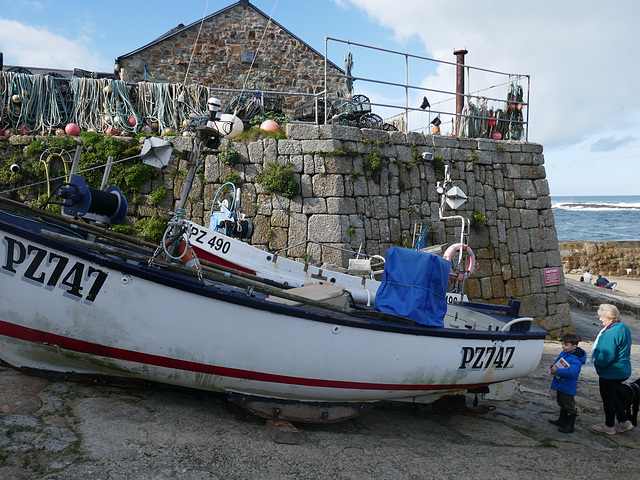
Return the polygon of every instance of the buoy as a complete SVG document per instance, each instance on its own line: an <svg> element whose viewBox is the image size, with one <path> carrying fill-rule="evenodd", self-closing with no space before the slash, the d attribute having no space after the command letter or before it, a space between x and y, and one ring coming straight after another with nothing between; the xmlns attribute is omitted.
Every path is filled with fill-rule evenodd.
<svg viewBox="0 0 640 480"><path fill-rule="evenodd" d="M438 126L434 126L433 129L433 133L435 134L439 134L440 132L440 127Z"/></svg>
<svg viewBox="0 0 640 480"><path fill-rule="evenodd" d="M162 134L164 136L168 135L175 132L174 131L173 128L168 127L163 129Z"/></svg>
<svg viewBox="0 0 640 480"><path fill-rule="evenodd" d="M158 131L159 127L159 123L156 121L155 121L151 123L151 127L153 131Z"/></svg>
<svg viewBox="0 0 640 480"><path fill-rule="evenodd" d="M21 135L30 135L31 133L31 132L26 126L21 124L21 125L18 126L18 133Z"/></svg>
<svg viewBox="0 0 640 480"><path fill-rule="evenodd" d="M237 116L230 114L222 114L220 120L213 122L213 128L216 128L219 132L223 134L223 138L230 140L236 138L239 134L243 132L244 128L244 124Z"/></svg>
<svg viewBox="0 0 640 480"><path fill-rule="evenodd" d="M76 136L80 133L80 128L77 124L73 123L70 123L66 125L64 130L67 135Z"/></svg>
<svg viewBox="0 0 640 480"><path fill-rule="evenodd" d="M5 129L4 135L5 137L9 137L15 134L15 129L11 128L7 128L9 129Z"/></svg>
<svg viewBox="0 0 640 480"><path fill-rule="evenodd" d="M492 138L495 140L500 140L502 138L502 134L501 133L496 131L492 134Z"/></svg>
<svg viewBox="0 0 640 480"><path fill-rule="evenodd" d="M278 123L273 120L268 119L264 121L263 121L260 127L261 130L269 132L275 132L277 131L279 127Z"/></svg>
<svg viewBox="0 0 640 480"><path fill-rule="evenodd" d="M1 127L0 129L0 137L3 136L4 136L4 131Z"/></svg>
<svg viewBox="0 0 640 480"><path fill-rule="evenodd" d="M108 85L104 87L104 93L108 95L109 94L112 92L111 87Z"/></svg>
<svg viewBox="0 0 640 480"><path fill-rule="evenodd" d="M183 239L181 239L178 244L175 250L173 260L181 260L184 265L196 269L200 270L200 264L199 260L191 246ZM157 255L159 259L165 259L163 252ZM168 248L172 242L171 240L167 240L165 244Z"/></svg>
<svg viewBox="0 0 640 480"><path fill-rule="evenodd" d="M450 261L452 260L454 254L461 251L467 253L466 263L465 267L465 271L457 274L458 282L468 278L474 271L476 262L474 253L468 245L459 243L455 243L448 248L443 255L443 258ZM449 273L451 279L455 279L456 275L453 271Z"/></svg>
<svg viewBox="0 0 640 480"><path fill-rule="evenodd" d="M15 94L11 96L13 103L15 103L17 104L21 102L21 99L20 95L16 94Z"/></svg>
<svg viewBox="0 0 640 480"><path fill-rule="evenodd" d="M134 116L130 116L128 120L128 123L130 127L135 127L137 125L137 121L135 117Z"/></svg>
<svg viewBox="0 0 640 480"><path fill-rule="evenodd" d="M114 125L116 125L120 124L121 120L119 116L115 116L113 120Z"/></svg>
<svg viewBox="0 0 640 480"><path fill-rule="evenodd" d="M490 119L488 123L488 126L491 127L496 125L496 120L494 115L491 115Z"/></svg>
<svg viewBox="0 0 640 480"><path fill-rule="evenodd" d="M64 135L66 134L65 130L61 128L57 128L56 130L55 128L55 135L58 136Z"/></svg>
<svg viewBox="0 0 640 480"><path fill-rule="evenodd" d="M109 126L109 127L106 128L105 131L106 134L114 135L115 136L119 134L120 133L113 128Z"/></svg>
<svg viewBox="0 0 640 480"><path fill-rule="evenodd" d="M152 127L146 124L141 128L141 131L144 133L151 134L152 132Z"/></svg>

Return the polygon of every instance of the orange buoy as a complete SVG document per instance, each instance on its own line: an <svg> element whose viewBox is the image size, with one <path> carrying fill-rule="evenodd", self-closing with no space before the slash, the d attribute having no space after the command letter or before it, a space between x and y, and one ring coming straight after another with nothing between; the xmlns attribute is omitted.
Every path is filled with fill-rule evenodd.
<svg viewBox="0 0 640 480"><path fill-rule="evenodd" d="M67 135L76 136L80 133L80 128L77 124L73 123L70 123L65 126L65 130L64 130Z"/></svg>
<svg viewBox="0 0 640 480"><path fill-rule="evenodd" d="M182 238L176 247L174 259L180 259L184 265L196 269L200 269L200 263L198 258L195 254L192 247ZM171 240L167 240L165 244L168 247L172 242ZM164 259L164 255L162 253L158 254L158 258Z"/></svg>
<svg viewBox="0 0 640 480"><path fill-rule="evenodd" d="M268 120L263 121L259 129L269 132L275 132L277 131L279 127L278 123L273 120L268 119Z"/></svg>

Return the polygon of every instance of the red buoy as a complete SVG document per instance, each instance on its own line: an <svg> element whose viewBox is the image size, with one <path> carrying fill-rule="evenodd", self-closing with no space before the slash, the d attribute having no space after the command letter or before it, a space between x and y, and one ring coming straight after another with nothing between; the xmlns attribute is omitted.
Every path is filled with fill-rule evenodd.
<svg viewBox="0 0 640 480"><path fill-rule="evenodd" d="M269 132L275 132L277 131L279 127L278 123L273 120L268 119L268 120L263 121L259 129Z"/></svg>
<svg viewBox="0 0 640 480"><path fill-rule="evenodd" d="M65 128L65 132L67 135L76 136L80 133L80 128L77 124L73 123L68 123Z"/></svg>

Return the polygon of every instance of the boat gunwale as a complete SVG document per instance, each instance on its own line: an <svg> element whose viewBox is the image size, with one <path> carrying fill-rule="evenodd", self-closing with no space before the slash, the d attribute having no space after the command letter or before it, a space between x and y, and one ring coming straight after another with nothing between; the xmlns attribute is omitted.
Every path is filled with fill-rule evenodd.
<svg viewBox="0 0 640 480"><path fill-rule="evenodd" d="M64 227L58 226L29 217L20 215L21 224L26 222L39 229L16 225L15 222L7 222L5 218L13 215L0 209L0 224L4 230L29 240L79 257L114 270L136 277L189 293L235 304L250 308L307 320L336 325L410 335L499 341L544 340L547 331L533 325L526 332L462 329L402 323L385 320L350 315L328 311L324 312L301 306L294 306L272 302L259 298L250 296L239 288L228 285L231 289L204 284L195 277L155 266L124 260L117 260L107 254L95 251L85 247L48 238L39 234L39 230L64 231ZM506 323L514 317L502 314L494 314L483 312L499 321Z"/></svg>

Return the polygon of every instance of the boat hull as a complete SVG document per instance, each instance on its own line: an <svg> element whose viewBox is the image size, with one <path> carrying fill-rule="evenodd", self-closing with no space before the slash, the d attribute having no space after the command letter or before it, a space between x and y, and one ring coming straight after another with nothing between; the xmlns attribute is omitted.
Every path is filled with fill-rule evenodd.
<svg viewBox="0 0 640 480"><path fill-rule="evenodd" d="M14 367L84 375L107 375L213 391L291 400L334 402L361 402L430 397L520 377L535 371L541 357L544 332L538 329L525 332L444 329L391 322L274 303L252 292L195 278L40 236L37 225L17 221L0 213L0 358Z"/></svg>

